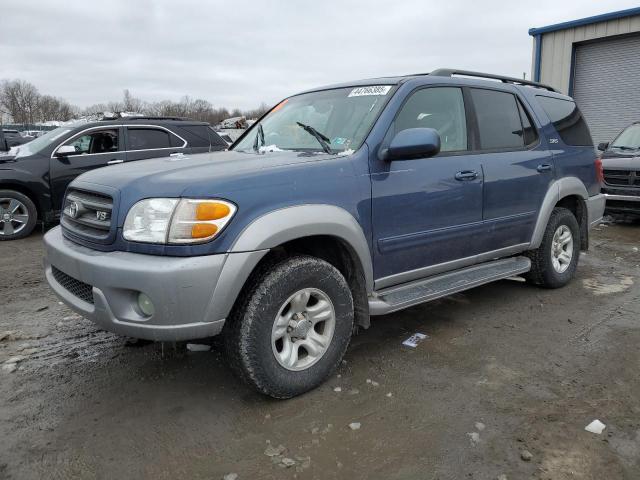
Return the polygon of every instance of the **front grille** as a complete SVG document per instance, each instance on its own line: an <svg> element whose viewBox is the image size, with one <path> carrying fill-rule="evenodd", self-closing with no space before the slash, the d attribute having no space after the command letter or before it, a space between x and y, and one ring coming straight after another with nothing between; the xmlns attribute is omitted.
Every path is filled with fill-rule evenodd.
<svg viewBox="0 0 640 480"><path fill-rule="evenodd" d="M64 201L61 223L64 228L74 234L88 239L94 241L104 242L110 236L113 207L113 203L112 198L106 195L97 193L77 190L70 190L67 194Z"/></svg>
<svg viewBox="0 0 640 480"><path fill-rule="evenodd" d="M607 200L606 205L606 210L616 212L624 212L640 214L640 202L625 201L615 200Z"/></svg>
<svg viewBox="0 0 640 480"><path fill-rule="evenodd" d="M640 186L640 171L633 170L619 169L604 169L604 179L606 183L610 185L625 186Z"/></svg>
<svg viewBox="0 0 640 480"><path fill-rule="evenodd" d="M69 292L78 298L90 304L94 304L92 286L76 279L57 269L56 267L52 266L52 273L55 280Z"/></svg>

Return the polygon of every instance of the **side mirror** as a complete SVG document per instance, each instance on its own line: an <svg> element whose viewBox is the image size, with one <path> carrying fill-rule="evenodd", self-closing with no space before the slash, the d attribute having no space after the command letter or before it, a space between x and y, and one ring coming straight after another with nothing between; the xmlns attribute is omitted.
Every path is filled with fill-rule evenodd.
<svg viewBox="0 0 640 480"><path fill-rule="evenodd" d="M71 145L64 145L60 147L59 147L57 151L56 152L56 156L61 157L77 153L75 147Z"/></svg>
<svg viewBox="0 0 640 480"><path fill-rule="evenodd" d="M416 159L432 157L440 152L441 144L440 138L438 133L435 129L429 128L412 128L403 130L397 133L390 143L389 147L381 152L382 159L386 161Z"/></svg>
<svg viewBox="0 0 640 480"><path fill-rule="evenodd" d="M597 148L599 151L603 151L607 150L608 146L609 146L609 142L603 142L598 144Z"/></svg>

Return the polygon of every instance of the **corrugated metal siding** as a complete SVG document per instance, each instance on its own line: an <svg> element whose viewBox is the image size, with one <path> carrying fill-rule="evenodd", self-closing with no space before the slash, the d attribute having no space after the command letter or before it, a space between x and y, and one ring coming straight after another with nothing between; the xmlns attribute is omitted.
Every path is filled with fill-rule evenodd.
<svg viewBox="0 0 640 480"><path fill-rule="evenodd" d="M640 31L640 16L632 16L568 29L551 32L542 35L541 77L540 81L550 85L565 93L568 93L571 74L571 60L573 44L585 41L606 37L626 34ZM535 53L532 60L535 62Z"/></svg>
<svg viewBox="0 0 640 480"><path fill-rule="evenodd" d="M589 126L595 143L610 141L624 127L635 121L640 121L640 34L629 37L607 39L583 45L577 45L576 51L573 95Z"/></svg>

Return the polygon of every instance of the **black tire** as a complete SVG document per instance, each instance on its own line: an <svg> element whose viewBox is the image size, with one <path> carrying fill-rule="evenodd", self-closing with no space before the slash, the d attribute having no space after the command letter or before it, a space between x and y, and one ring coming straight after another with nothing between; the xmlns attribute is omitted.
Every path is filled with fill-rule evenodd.
<svg viewBox="0 0 640 480"><path fill-rule="evenodd" d="M25 195L19 192L11 190L0 190L0 241L6 241L19 239L30 235L35 227L37 220L37 210L35 205L31 199ZM3 221L3 213L5 213L10 200L16 200L25 207L20 207L20 211L27 215L26 223L24 223L24 227L19 228L17 222L10 222ZM10 231L17 231L11 234Z"/></svg>
<svg viewBox="0 0 640 480"><path fill-rule="evenodd" d="M311 256L295 256L287 259L256 275L242 293L229 320L225 326L224 339L227 360L234 373L263 394L280 399L291 398L315 388L336 370L349 344L353 330L354 316L353 300L349 286L340 272L326 261ZM324 353L317 361L303 370L295 371L285 368L276 358L272 345L272 329L282 306L296 292L307 288L318 289L330 299L335 316L333 335Z"/></svg>
<svg viewBox="0 0 640 480"><path fill-rule="evenodd" d="M563 287L574 277L577 267L580 254L580 228L576 218L571 211L565 208L555 208L552 212L543 236L542 242L538 249L527 252L527 256L531 259L532 266L530 271L524 276L528 281L539 286L550 289ZM553 239L556 232L561 226L567 227L571 232L573 243L572 255L568 266L565 271L560 272L553 266L552 257Z"/></svg>

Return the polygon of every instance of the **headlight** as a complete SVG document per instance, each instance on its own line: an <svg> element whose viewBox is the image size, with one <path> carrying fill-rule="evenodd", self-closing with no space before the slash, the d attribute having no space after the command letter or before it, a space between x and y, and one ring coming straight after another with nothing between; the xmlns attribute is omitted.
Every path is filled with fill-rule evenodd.
<svg viewBox="0 0 640 480"><path fill-rule="evenodd" d="M234 204L221 200L183 199L155 198L143 200L135 204L128 213L124 224L123 237L127 240L147 243L172 244L183 244L202 243L213 239L224 227L231 220L237 209Z"/></svg>

